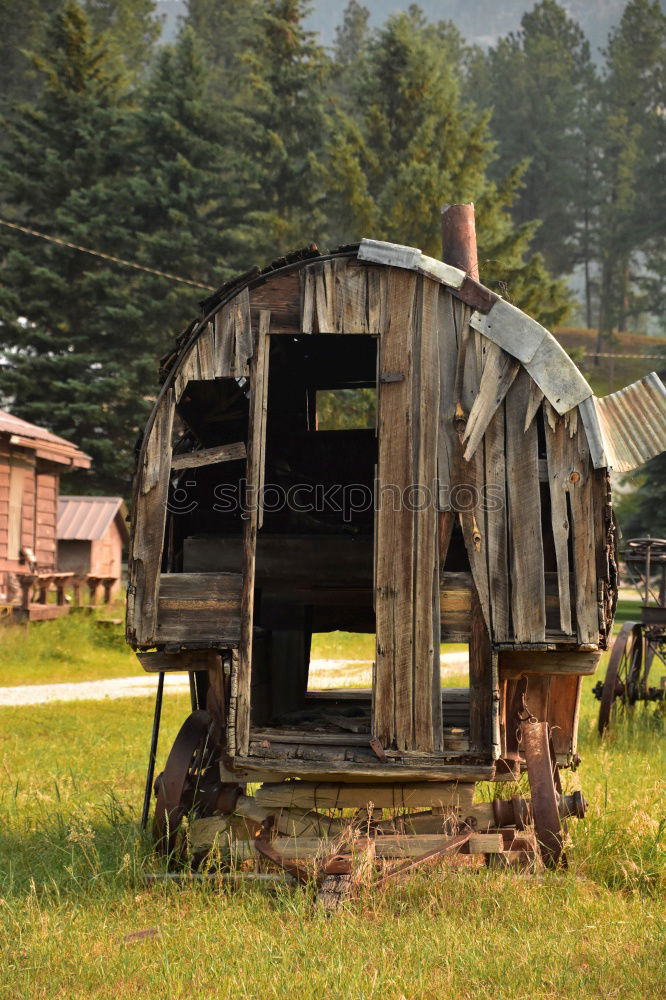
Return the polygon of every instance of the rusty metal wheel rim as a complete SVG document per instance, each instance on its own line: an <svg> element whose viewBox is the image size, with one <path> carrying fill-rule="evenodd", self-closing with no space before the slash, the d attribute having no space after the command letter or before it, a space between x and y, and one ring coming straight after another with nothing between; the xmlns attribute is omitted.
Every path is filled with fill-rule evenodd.
<svg viewBox="0 0 666 1000"><path fill-rule="evenodd" d="M521 724L522 746L526 761L531 794L531 802L534 824L541 855L546 866L552 868L568 866L563 846L566 829L559 816L559 799L561 795L561 788L558 768L555 760L548 723L528 721Z"/></svg>
<svg viewBox="0 0 666 1000"><path fill-rule="evenodd" d="M209 736L212 720L207 711L199 710L190 714L183 724L170 751L164 770L159 776L156 782L157 799L153 824L153 840L158 850L165 854L172 854L176 846L178 829L184 816L196 800L200 782L207 769L214 765L216 756L210 744Z"/></svg>
<svg viewBox="0 0 666 1000"><path fill-rule="evenodd" d="M642 647L643 641L641 625L635 622L625 622L614 641L602 690L598 726L599 733L603 734L610 722L611 712L616 699L620 696L625 704L633 704L638 696L642 659Z"/></svg>

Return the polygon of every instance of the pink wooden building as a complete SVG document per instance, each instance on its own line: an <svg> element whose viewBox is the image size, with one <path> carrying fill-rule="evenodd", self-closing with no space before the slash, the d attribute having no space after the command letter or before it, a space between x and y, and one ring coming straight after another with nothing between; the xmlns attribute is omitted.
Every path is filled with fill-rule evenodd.
<svg viewBox="0 0 666 1000"><path fill-rule="evenodd" d="M107 581L105 588L107 598L116 594L120 590L122 571L122 553L128 542L127 509L122 498L99 496L64 496L59 499L57 532L58 546L58 567L60 571L73 573L78 577L86 576L103 583Z"/></svg>
<svg viewBox="0 0 666 1000"><path fill-rule="evenodd" d="M60 475L75 468L88 469L91 459L70 442L0 409L0 601L5 604L18 603L21 598L19 577L32 572L42 574L57 571L57 513Z"/></svg>

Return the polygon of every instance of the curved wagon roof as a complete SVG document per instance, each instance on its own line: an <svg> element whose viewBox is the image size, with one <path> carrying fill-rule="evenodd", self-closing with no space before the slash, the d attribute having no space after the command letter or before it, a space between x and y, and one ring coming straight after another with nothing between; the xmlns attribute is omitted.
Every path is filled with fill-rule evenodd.
<svg viewBox="0 0 666 1000"><path fill-rule="evenodd" d="M506 577L507 536L515 559L523 559L518 550L542 552L544 544L558 549L562 633L572 635L567 584L570 536L566 503L579 505L575 563L588 562L594 549L592 503L603 508L604 469L628 471L666 449L666 390L655 373L619 392L598 401L585 377L547 329L460 269L425 255L416 248L367 239L325 255L309 247L234 279L202 303L203 317L188 327L162 365L162 389L148 423L139 458L135 489L146 510L135 519L134 559L150 565L146 614L145 642L155 635L157 550L154 538L172 469L185 467L170 447L174 410L189 382L253 377L265 336L345 333L380 335L380 382L403 382L403 405L413 417L416 451L406 460L413 477L426 472L441 496L468 483L480 489L497 483L507 510L500 515L488 509L478 518L461 514L465 545L487 622L496 641L544 642L545 622L542 599L535 629L529 625L534 590L528 574L513 586L518 598L511 617L491 624L493 596L501 591L490 560L498 559L498 573ZM578 643L597 642L596 600L583 570L579 568ZM539 491L548 483L553 535L541 537ZM533 587L543 597L544 582L542 569ZM546 425L547 462L538 439ZM594 481L595 501L588 495Z"/></svg>
<svg viewBox="0 0 666 1000"><path fill-rule="evenodd" d="M596 398L591 387L575 363L548 330L521 310L459 269L422 253L418 248L364 238L360 243L341 247L330 253L322 253L314 247L298 250L274 261L264 269L255 268L229 281L202 303L203 318L191 323L177 341L175 348L162 359L160 374L163 383L173 382L191 357L193 346L219 311L233 300L273 279L279 279L312 265L353 258L365 263L409 270L435 281L473 310L468 324L521 365L556 412L561 415L578 406L595 468L611 468L618 472L626 472L639 466L666 449L666 388L654 371L632 385L601 399ZM468 441L464 457L468 461L501 400L501 396L492 405L480 391L475 411L470 412L466 437ZM294 328L293 333L315 332L318 320L313 314L310 329ZM320 303L312 303L315 313Z"/></svg>

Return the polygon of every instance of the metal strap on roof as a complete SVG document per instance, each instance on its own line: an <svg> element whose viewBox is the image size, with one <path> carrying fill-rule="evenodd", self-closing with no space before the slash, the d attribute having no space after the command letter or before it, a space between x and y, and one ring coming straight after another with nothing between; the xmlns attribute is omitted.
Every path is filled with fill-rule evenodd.
<svg viewBox="0 0 666 1000"><path fill-rule="evenodd" d="M592 396L592 390L575 364L547 329L509 302L498 298L487 313L476 311L472 314L470 325L522 363L557 412L563 414ZM466 276L463 271L426 256L417 248L367 239L362 239L358 254L360 260L409 269L425 275L451 288L460 289Z"/></svg>
<svg viewBox="0 0 666 1000"><path fill-rule="evenodd" d="M454 288L460 288L465 278L465 272L441 261L424 255L420 249L412 247L368 239L362 239L358 253L358 259L363 261L404 268L418 272L438 282Z"/></svg>

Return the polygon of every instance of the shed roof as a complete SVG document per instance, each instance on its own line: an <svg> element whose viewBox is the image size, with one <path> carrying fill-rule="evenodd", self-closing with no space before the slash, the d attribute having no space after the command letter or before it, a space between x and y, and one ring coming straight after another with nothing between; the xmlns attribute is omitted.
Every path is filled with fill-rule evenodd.
<svg viewBox="0 0 666 1000"><path fill-rule="evenodd" d="M91 458L78 448L71 442L54 434L46 429L30 423L4 410L0 410L0 434L9 435L10 443L34 450L40 458L80 468L90 468Z"/></svg>
<svg viewBox="0 0 666 1000"><path fill-rule="evenodd" d="M93 541L103 538L115 517L125 545L128 540L128 532L125 517L127 512L123 499L119 497L81 496L61 496L59 500L58 513L57 536L59 541Z"/></svg>

